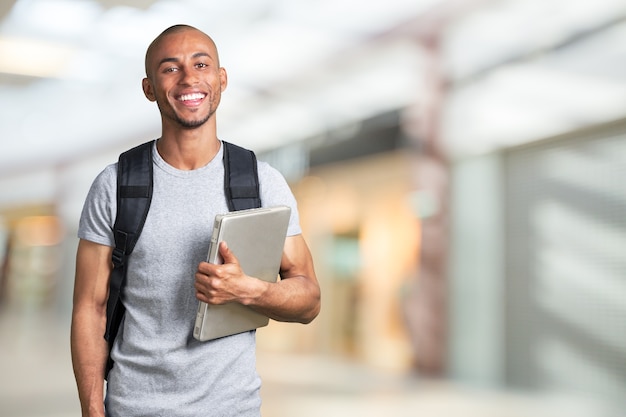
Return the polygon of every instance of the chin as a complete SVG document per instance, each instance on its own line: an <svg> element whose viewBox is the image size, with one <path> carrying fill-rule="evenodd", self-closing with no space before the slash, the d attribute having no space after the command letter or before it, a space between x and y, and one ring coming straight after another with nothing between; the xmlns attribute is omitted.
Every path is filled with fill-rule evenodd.
<svg viewBox="0 0 626 417"><path fill-rule="evenodd" d="M209 117L207 117L202 119L196 120L187 120L179 119L178 121L181 127L188 129L193 129L198 128L202 126L208 121Z"/></svg>

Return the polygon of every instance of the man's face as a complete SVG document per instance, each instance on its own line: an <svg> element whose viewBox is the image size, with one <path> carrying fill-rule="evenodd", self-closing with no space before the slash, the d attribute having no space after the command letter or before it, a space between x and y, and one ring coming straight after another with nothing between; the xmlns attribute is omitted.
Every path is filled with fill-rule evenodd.
<svg viewBox="0 0 626 417"><path fill-rule="evenodd" d="M219 67L219 60L215 46L211 40L201 32L193 30L185 30L167 35L159 41L155 48L148 55L147 69L148 73L142 84L146 97L152 101L156 101L161 113L164 123L173 123L183 128L190 129L201 126L213 116L219 104L222 90L226 89L227 79L225 70Z"/></svg>

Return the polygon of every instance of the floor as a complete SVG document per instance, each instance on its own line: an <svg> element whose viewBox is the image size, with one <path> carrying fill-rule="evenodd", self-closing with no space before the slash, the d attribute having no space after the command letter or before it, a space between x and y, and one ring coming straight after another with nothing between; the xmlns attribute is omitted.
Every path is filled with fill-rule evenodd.
<svg viewBox="0 0 626 417"><path fill-rule="evenodd" d="M413 376L387 373L337 358L288 355L264 352L258 352L258 369L264 382L262 391L263 403L262 412L264 417L328 417L357 415L361 417L410 417L417 416L442 417L623 417L621 410L609 410L583 400L554 396L541 398L509 392L496 392L460 386L450 381L422 380ZM0 317L0 417L80 417L70 359L68 324L23 315L18 318Z"/></svg>

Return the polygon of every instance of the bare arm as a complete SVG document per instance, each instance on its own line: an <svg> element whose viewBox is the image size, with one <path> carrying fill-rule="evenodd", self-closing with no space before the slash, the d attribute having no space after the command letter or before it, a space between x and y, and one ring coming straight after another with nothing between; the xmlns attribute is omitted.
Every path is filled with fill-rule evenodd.
<svg viewBox="0 0 626 417"><path fill-rule="evenodd" d="M223 244L220 248L220 253L224 260L224 265L214 265L202 262L199 266L196 281L197 296L199 300L212 304L221 304L234 301L249 306L275 320L292 322L309 323L319 314L321 302L320 288L315 274L312 257L302 234L286 238L280 271L281 280L275 283L270 283L245 275L241 269L235 255Z"/></svg>
<svg viewBox="0 0 626 417"><path fill-rule="evenodd" d="M106 323L106 305L108 294L109 276L111 269L111 254L112 248L84 240L80 240L77 253L76 272L75 280L71 330L71 346L72 360L83 417L104 417L103 391L104 385L104 371L108 353L107 343L103 336L105 331Z"/></svg>

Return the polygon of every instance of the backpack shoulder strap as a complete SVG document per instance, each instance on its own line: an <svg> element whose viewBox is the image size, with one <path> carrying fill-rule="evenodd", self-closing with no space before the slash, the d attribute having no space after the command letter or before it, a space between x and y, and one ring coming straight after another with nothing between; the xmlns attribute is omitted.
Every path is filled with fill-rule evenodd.
<svg viewBox="0 0 626 417"><path fill-rule="evenodd" d="M121 154L118 161L117 196L117 214L114 226L115 239L114 264L116 261L116 256L125 259L133 250L145 222L150 205L153 186L153 171L152 152L154 141L150 141L136 147Z"/></svg>
<svg viewBox="0 0 626 417"><path fill-rule="evenodd" d="M149 209L152 195L153 183L152 150L154 141L150 141L125 152L120 155L118 162L117 185L117 213L113 231L115 243L112 256L113 269L110 276L109 293L107 304L107 319L105 337L109 346L109 354L125 312L120 296L126 277L127 258L132 252L138 239L146 219ZM105 376L105 378L113 364L109 356Z"/></svg>
<svg viewBox="0 0 626 417"><path fill-rule="evenodd" d="M230 211L234 211L261 207L260 190L258 177L257 162L254 152L230 143L223 141L224 146L223 159L225 174L224 182L226 199Z"/></svg>

